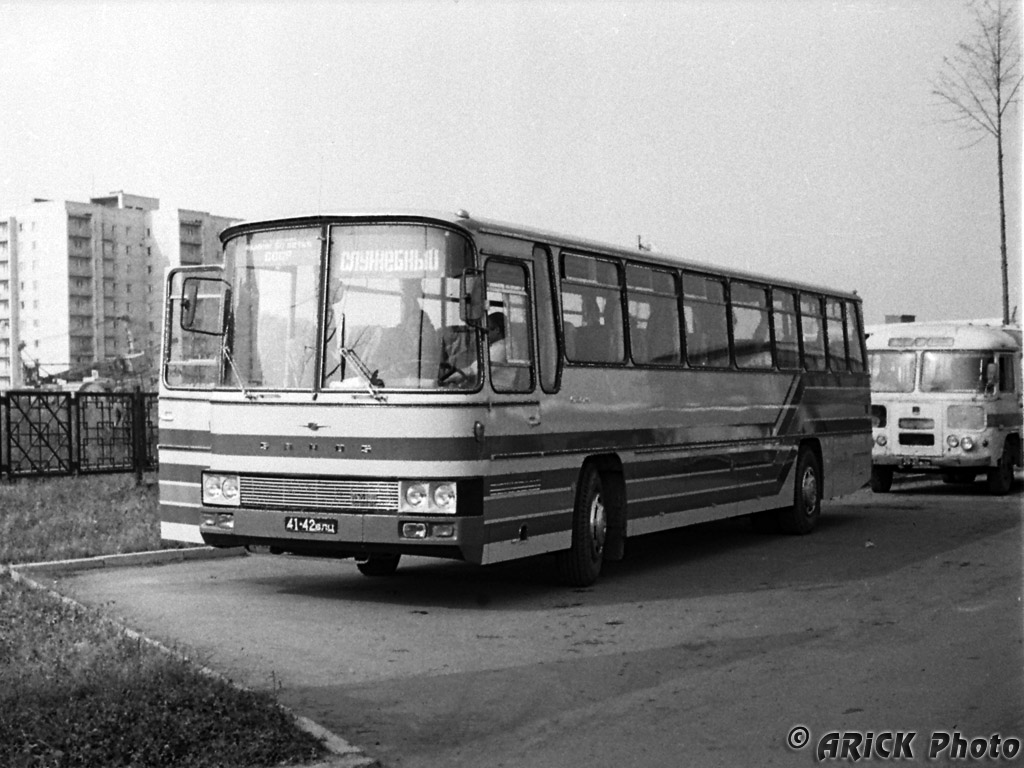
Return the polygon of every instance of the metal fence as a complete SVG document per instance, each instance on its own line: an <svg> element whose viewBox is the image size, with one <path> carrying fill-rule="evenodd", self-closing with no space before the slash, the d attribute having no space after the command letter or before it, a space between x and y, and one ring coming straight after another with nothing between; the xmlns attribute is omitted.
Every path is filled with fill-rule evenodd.
<svg viewBox="0 0 1024 768"><path fill-rule="evenodd" d="M157 466L157 394L141 392L58 392L38 390L9 390L0 393L0 474L10 479L18 477L99 473L153 471Z"/></svg>

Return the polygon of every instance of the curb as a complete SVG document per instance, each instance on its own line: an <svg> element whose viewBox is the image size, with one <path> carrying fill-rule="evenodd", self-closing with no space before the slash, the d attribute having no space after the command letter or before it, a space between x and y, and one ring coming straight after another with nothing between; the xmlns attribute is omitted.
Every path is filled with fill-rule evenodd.
<svg viewBox="0 0 1024 768"><path fill-rule="evenodd" d="M13 571L44 571L54 573L62 573L105 568L139 566L243 556L247 556L247 551L243 547L223 548L198 546L192 547L100 556L94 557L7 565Z"/></svg>
<svg viewBox="0 0 1024 768"><path fill-rule="evenodd" d="M248 689L208 666L197 664L186 655L129 627L120 621L105 615L99 609L91 608L36 581L19 571L27 569L50 570L52 563L35 563L21 566L7 566L0 564L0 576L9 575L12 581L36 591L43 592L67 605L97 616L133 640L144 643L163 653L189 663L202 675L209 676L244 692ZM297 766L297 768L381 768L380 762L368 756L357 747L307 717L298 715L290 709L278 703L278 707L294 720L297 727L322 741L330 756L323 760ZM162 550L137 555L162 555L151 562L173 562L210 558L209 552L204 557L202 550L216 550L212 548L197 548L185 550ZM56 565L71 564L66 570L75 570L78 563L129 557L113 555L79 560L54 561ZM224 557L244 555L246 550L238 551L233 548L211 557ZM140 562L118 560L113 565L136 565ZM192 552L200 550L196 555L181 557L181 552ZM86 566L95 568L108 567L104 562L98 565ZM177 558L167 557L163 553L178 554Z"/></svg>

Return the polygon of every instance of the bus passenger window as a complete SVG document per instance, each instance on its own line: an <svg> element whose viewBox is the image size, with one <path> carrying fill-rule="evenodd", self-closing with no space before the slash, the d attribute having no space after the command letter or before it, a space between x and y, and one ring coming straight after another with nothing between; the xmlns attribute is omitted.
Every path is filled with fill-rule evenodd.
<svg viewBox="0 0 1024 768"><path fill-rule="evenodd" d="M731 286L731 301L733 316L733 330L734 352L736 363L739 368L763 369L771 368L772 362L767 293L766 288L735 282Z"/></svg>
<svg viewBox="0 0 1024 768"><path fill-rule="evenodd" d="M863 372L865 368L863 344L863 334L858 305L853 301L846 301L846 323L848 347L848 360L851 372Z"/></svg>
<svg viewBox="0 0 1024 768"><path fill-rule="evenodd" d="M567 360L578 362L605 363L622 363L624 358L624 335L621 304L619 269L615 263L578 255L564 254L562 262L562 315Z"/></svg>
<svg viewBox="0 0 1024 768"><path fill-rule="evenodd" d="M728 318L724 283L720 280L684 273L683 280L687 359L690 365L701 367L729 367Z"/></svg>
<svg viewBox="0 0 1024 768"><path fill-rule="evenodd" d="M804 365L808 370L817 371L825 371L826 363L823 318L820 299L816 296L810 295L801 295L800 302Z"/></svg>
<svg viewBox="0 0 1024 768"><path fill-rule="evenodd" d="M630 264L626 269L626 280L629 299L629 325L632 360L637 364L674 365L681 363L681 346L679 330L678 293L675 276L671 273Z"/></svg>
<svg viewBox="0 0 1024 768"><path fill-rule="evenodd" d="M843 302L837 299L830 298L826 300L826 315L829 358L829 368L834 371L846 371L847 367L843 310Z"/></svg>
<svg viewBox="0 0 1024 768"><path fill-rule="evenodd" d="M772 289L775 330L776 358L778 367L782 369L794 370L800 368L799 336L797 322L796 296L792 292L779 289Z"/></svg>

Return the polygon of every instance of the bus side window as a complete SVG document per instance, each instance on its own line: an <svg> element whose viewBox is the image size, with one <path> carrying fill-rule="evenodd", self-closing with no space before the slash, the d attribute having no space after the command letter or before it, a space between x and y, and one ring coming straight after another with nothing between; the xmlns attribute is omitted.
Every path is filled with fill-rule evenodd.
<svg viewBox="0 0 1024 768"><path fill-rule="evenodd" d="M1014 358L1009 355L1002 355L998 357L999 371L999 392L1012 393L1016 391L1016 377L1014 373Z"/></svg>
<svg viewBox="0 0 1024 768"><path fill-rule="evenodd" d="M686 341L687 359L690 365L700 367L729 367L728 309L725 298L725 287L723 281L684 272L683 287L686 316Z"/></svg>
<svg viewBox="0 0 1024 768"><path fill-rule="evenodd" d="M670 272L629 264L626 269L629 315L630 345L633 362L642 365L678 365L681 361L680 337L679 330L678 290L675 276Z"/></svg>
<svg viewBox="0 0 1024 768"><path fill-rule="evenodd" d="M772 289L775 332L776 356L778 367L782 369L794 370L800 368L800 354L796 297L793 292L779 289Z"/></svg>
<svg viewBox="0 0 1024 768"><path fill-rule="evenodd" d="M829 359L829 368L834 371L843 372L847 370L847 360L845 338L843 301L832 298L826 298L826 316Z"/></svg>
<svg viewBox="0 0 1024 768"><path fill-rule="evenodd" d="M536 245L533 250L533 259L535 294L537 309L538 360L540 384L544 392L551 393L557 391L559 378L559 361L554 299L551 275L551 258L547 248Z"/></svg>
<svg viewBox="0 0 1024 768"><path fill-rule="evenodd" d="M614 262L573 254L563 254L561 287L562 297L562 321L565 337L567 359L577 362L604 363L620 363L624 361L624 332L621 305L621 283L618 266Z"/></svg>
<svg viewBox="0 0 1024 768"><path fill-rule="evenodd" d="M486 263L485 275L487 284L489 372L493 388L502 392L530 392L534 385L533 359L530 338L530 306L527 273L524 265L492 259Z"/></svg>
<svg viewBox="0 0 1024 768"><path fill-rule="evenodd" d="M766 369L772 367L772 361L767 292L763 287L733 281L730 294L733 317L733 329L734 355L737 367L747 369Z"/></svg>
<svg viewBox="0 0 1024 768"><path fill-rule="evenodd" d="M802 294L800 298L801 323L803 347L803 362L807 370L822 371L826 369L826 361L823 318L820 299L816 296Z"/></svg>
<svg viewBox="0 0 1024 768"><path fill-rule="evenodd" d="M865 368L865 363L863 341L863 333L858 304L853 301L846 301L846 320L848 359L850 370L856 372L863 372Z"/></svg>

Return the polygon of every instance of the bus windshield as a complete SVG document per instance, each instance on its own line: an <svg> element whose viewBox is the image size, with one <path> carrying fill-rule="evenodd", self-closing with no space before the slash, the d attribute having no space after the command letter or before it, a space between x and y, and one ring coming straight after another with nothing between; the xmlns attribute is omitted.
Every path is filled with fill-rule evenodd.
<svg viewBox="0 0 1024 768"><path fill-rule="evenodd" d="M173 322L168 381L173 385L191 387L238 387L242 389L361 389L473 389L479 384L478 331L459 321L460 280L465 268L472 266L472 249L464 236L438 227L406 224L365 224L357 226L336 225L329 230L328 273L324 280L321 265L323 228L316 227L243 232L225 244L223 282L230 286L223 340L204 331L190 333L178 322ZM217 318L220 298L209 294L217 281L211 280L194 299L194 311ZM172 299L172 312L181 317L180 302Z"/></svg>
<svg viewBox="0 0 1024 768"><path fill-rule="evenodd" d="M885 392L904 393L913 391L916 377L916 354L912 352L877 352L869 354L871 381L871 390L878 392Z"/></svg>
<svg viewBox="0 0 1024 768"><path fill-rule="evenodd" d="M925 392L984 392L986 383L986 373L988 365L994 361L992 355L978 352L929 351L922 354L922 369L921 390Z"/></svg>
<svg viewBox="0 0 1024 768"><path fill-rule="evenodd" d="M321 386L332 389L436 389L469 389L477 387L479 374L477 332L459 320L460 279L464 269L473 265L469 241L456 233L436 227L404 224L337 225L331 228L328 276L328 299L324 374Z"/></svg>

